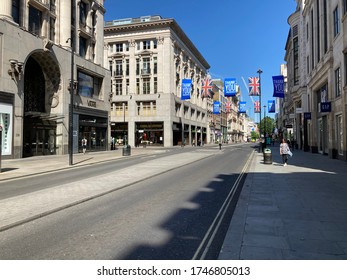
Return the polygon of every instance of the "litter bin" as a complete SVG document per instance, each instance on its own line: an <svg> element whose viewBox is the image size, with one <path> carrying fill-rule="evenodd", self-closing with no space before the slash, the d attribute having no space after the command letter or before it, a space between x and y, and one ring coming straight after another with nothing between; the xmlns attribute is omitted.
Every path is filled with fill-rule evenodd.
<svg viewBox="0 0 347 280"><path fill-rule="evenodd" d="M264 148L264 154L263 152L264 158L264 164L272 164L272 153L271 149L266 148L265 150Z"/></svg>
<svg viewBox="0 0 347 280"><path fill-rule="evenodd" d="M130 156L131 154L131 147L130 145L126 145L123 147L122 154L124 156Z"/></svg>

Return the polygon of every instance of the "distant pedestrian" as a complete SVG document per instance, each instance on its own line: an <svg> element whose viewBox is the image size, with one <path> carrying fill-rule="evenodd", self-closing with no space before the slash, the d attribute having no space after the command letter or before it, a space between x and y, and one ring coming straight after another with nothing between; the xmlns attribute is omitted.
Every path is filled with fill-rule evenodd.
<svg viewBox="0 0 347 280"><path fill-rule="evenodd" d="M289 145L287 144L285 139L283 137L282 142L280 145L280 154L282 158L283 166L286 166L287 164L288 158L288 154L290 151Z"/></svg>
<svg viewBox="0 0 347 280"><path fill-rule="evenodd" d="M87 140L84 136L81 142L83 153L84 155L86 152L87 144Z"/></svg>

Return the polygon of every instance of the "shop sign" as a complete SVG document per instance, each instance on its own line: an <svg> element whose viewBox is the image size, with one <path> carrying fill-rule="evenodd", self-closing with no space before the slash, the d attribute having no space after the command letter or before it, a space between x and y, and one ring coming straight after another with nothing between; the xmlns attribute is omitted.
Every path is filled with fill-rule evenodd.
<svg viewBox="0 0 347 280"><path fill-rule="evenodd" d="M91 107L96 108L97 106L96 107L96 102L91 100L88 100L87 103L88 106Z"/></svg>
<svg viewBox="0 0 347 280"><path fill-rule="evenodd" d="M304 115L304 119L309 120L311 119L311 112L305 112Z"/></svg>
<svg viewBox="0 0 347 280"><path fill-rule="evenodd" d="M331 102L321 102L320 106L321 112L331 112Z"/></svg>

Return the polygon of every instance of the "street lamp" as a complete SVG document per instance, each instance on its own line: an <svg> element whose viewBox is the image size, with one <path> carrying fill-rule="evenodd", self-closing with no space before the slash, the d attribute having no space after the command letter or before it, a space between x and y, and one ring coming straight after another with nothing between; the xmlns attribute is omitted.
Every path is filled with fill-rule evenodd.
<svg viewBox="0 0 347 280"><path fill-rule="evenodd" d="M71 47L71 76L69 89L70 93L70 101L69 120L69 144L68 142L69 148L69 166L73 165L73 112L74 92L74 41L72 37L68 39L67 38L66 44L70 39Z"/></svg>
<svg viewBox="0 0 347 280"><path fill-rule="evenodd" d="M262 106L264 107L264 116L263 120L264 126L264 141L265 139L264 144L265 142L264 146L266 147L266 105Z"/></svg>
<svg viewBox="0 0 347 280"><path fill-rule="evenodd" d="M261 129L261 124L260 126L261 122L261 74L264 72L259 68L257 72L258 73L259 85L259 111L260 109L259 116L259 131L260 137L261 139L261 134L262 130Z"/></svg>

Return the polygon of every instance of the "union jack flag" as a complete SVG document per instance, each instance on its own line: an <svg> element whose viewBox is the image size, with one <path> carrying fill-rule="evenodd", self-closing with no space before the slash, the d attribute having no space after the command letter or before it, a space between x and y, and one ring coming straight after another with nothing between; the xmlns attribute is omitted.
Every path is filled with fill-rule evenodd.
<svg viewBox="0 0 347 280"><path fill-rule="evenodd" d="M248 78L249 82L249 95L252 96L259 96L260 94L260 89L259 91L260 87L259 78L255 77L250 77Z"/></svg>
<svg viewBox="0 0 347 280"><path fill-rule="evenodd" d="M254 113L260 113L260 102L259 101L255 101L254 104Z"/></svg>
<svg viewBox="0 0 347 280"><path fill-rule="evenodd" d="M229 98L228 97L226 104L226 113L230 113L231 109L231 102Z"/></svg>
<svg viewBox="0 0 347 280"><path fill-rule="evenodd" d="M207 78L203 80L202 81L202 87L201 94L202 98L207 97L207 98L211 98L213 93L212 88L213 88L212 81L211 79Z"/></svg>

